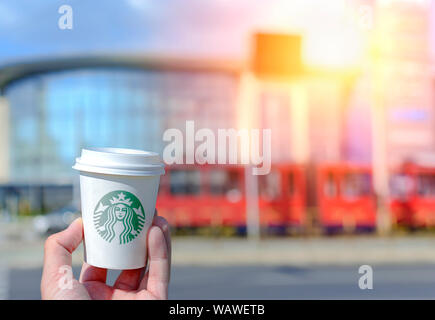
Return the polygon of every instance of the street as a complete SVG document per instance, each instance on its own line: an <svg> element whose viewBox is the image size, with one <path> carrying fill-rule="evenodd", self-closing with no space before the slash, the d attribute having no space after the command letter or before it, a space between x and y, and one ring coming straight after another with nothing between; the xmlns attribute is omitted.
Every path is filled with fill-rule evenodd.
<svg viewBox="0 0 435 320"><path fill-rule="evenodd" d="M172 271L169 295L169 299L369 299L435 299L435 238L430 236L403 236L389 237L359 236L351 237L340 237L312 238L282 238L264 239L258 242L235 238L172 237ZM16 232L10 227L0 234L6 235L0 243L0 299L40 299L40 281L43 261L44 239L36 237L24 232ZM373 269L373 290L361 290L358 285L358 280L362 275L357 272L361 265L370 265ZM74 276L78 278L83 257L83 248L81 244L72 257ZM118 272L109 270L108 283L113 284ZM18 239L15 234L28 234Z"/></svg>
<svg viewBox="0 0 435 320"><path fill-rule="evenodd" d="M229 267L221 266L217 267L207 266L175 266L172 271L169 299L193 299L197 300L206 299L435 299L435 265L426 264L424 265L387 265L373 266L373 290L361 290L358 286L358 266L326 266L304 267L278 266L233 266ZM3 271L3 275L7 274L7 280L3 276L0 288L8 289L2 292L2 299L41 299L39 290L41 271L40 267L32 269L12 269L7 272ZM109 276L109 283L113 283L117 273L110 271ZM80 270L76 266L73 272L77 278Z"/></svg>

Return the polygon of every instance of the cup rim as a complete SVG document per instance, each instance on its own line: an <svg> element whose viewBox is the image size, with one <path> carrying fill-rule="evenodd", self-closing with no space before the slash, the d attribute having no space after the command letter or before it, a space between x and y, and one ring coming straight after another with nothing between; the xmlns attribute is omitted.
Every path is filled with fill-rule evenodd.
<svg viewBox="0 0 435 320"><path fill-rule="evenodd" d="M164 165L160 158L159 153L137 149L105 147L91 147L89 148L83 148L80 157L76 158L76 162L72 168L81 171L105 174L118 175L141 176L150 176L165 174Z"/></svg>
<svg viewBox="0 0 435 320"><path fill-rule="evenodd" d="M109 147L92 147L88 148L81 149L83 150L81 151L86 150L96 152L122 155L135 156L142 156L146 155L153 156L159 156L159 154L155 152L142 150L138 149L123 148ZM124 151L125 152L120 152L120 151Z"/></svg>

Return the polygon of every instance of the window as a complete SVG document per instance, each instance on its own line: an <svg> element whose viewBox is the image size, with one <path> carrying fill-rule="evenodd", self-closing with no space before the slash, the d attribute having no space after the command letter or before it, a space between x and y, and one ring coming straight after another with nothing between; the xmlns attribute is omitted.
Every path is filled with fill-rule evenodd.
<svg viewBox="0 0 435 320"><path fill-rule="evenodd" d="M242 195L242 192L240 184L240 172L234 170L216 169L211 169L209 172L210 194L216 196L226 196L229 201L234 202L239 201Z"/></svg>
<svg viewBox="0 0 435 320"><path fill-rule="evenodd" d="M323 187L324 187L324 193L326 197L331 198L336 197L337 195L337 188L336 186L334 174L332 172L328 172L326 181Z"/></svg>
<svg viewBox="0 0 435 320"><path fill-rule="evenodd" d="M433 174L419 174L417 177L417 194L422 197L430 198L431 197L435 197L435 175Z"/></svg>
<svg viewBox="0 0 435 320"><path fill-rule="evenodd" d="M171 170L170 175L170 186L171 194L176 195L199 195L201 187L201 181L200 172L196 170L182 170L179 169L175 170Z"/></svg>
<svg viewBox="0 0 435 320"><path fill-rule="evenodd" d="M259 196L267 200L274 200L280 197L281 191L281 180L279 172L275 171L271 171L268 175L264 175L258 176L259 190Z"/></svg>
<svg viewBox="0 0 435 320"><path fill-rule="evenodd" d="M346 173L342 181L341 187L341 191L343 198L348 199L354 199L359 197L366 196L370 195L371 187L371 176L367 173Z"/></svg>
<svg viewBox="0 0 435 320"><path fill-rule="evenodd" d="M390 188L391 196L395 198L404 200L410 196L414 186L414 180L412 176L406 174L399 173L391 175L389 183Z"/></svg>
<svg viewBox="0 0 435 320"><path fill-rule="evenodd" d="M294 172L290 172L287 174L288 184L288 195L290 196L294 196L296 192L295 177L295 176Z"/></svg>

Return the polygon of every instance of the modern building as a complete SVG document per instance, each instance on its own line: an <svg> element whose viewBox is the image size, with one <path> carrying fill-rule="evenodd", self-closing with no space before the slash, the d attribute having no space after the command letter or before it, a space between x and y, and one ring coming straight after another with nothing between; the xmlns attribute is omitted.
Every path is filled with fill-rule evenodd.
<svg viewBox="0 0 435 320"><path fill-rule="evenodd" d="M433 82L428 45L431 32L428 25L431 15L427 10L414 8L410 17L400 8L393 13L381 7L376 9L378 14L389 16L384 20L393 21L398 20L404 27L401 34L390 24L376 26L380 39L397 34L398 40L394 44L403 44L399 39L408 39L411 56L403 57L393 53L398 51L384 46L376 65L354 71L301 69L299 64L280 64L273 66L252 65L250 61L226 61L138 56L91 56L69 57L30 61L2 66L0 72L0 208L6 208L10 212L27 212L48 211L71 201L75 173L70 168L84 146L108 146L145 149L162 153L166 143L162 138L165 129L176 128L184 131L186 121L195 120L195 129L208 128L215 132L220 128L272 128L272 163L297 163L309 165L347 161L369 165L372 161L373 127L378 118L373 117L373 110L380 110L387 117L383 125L389 132L384 148L395 160L433 148ZM267 55L281 50L257 50L261 54L252 60L259 62L285 61L286 56ZM394 86L385 85L376 93L373 89L379 81L377 72L386 68L391 71L390 78ZM297 36L285 47L293 62L300 58ZM419 29L423 38L415 40L406 36ZM415 74L416 63L429 72ZM382 98L383 104L379 108L376 94ZM295 74L279 74L281 68ZM268 74L269 67L279 71ZM406 101L406 105L397 104Z"/></svg>
<svg viewBox="0 0 435 320"><path fill-rule="evenodd" d="M4 67L0 72L2 98L0 107L2 154L0 158L0 177L4 186L0 202L4 208L9 197L27 198L28 206L46 211L65 201L65 195L59 195L61 201L53 201L56 196L45 194L56 186L71 186L74 174L71 167L83 146L109 146L144 149L163 153L163 131L168 128L183 128L185 121L194 119L196 127L219 128L236 127L235 106L240 65L211 61L205 63L199 62L127 57L57 59L49 61L41 61Z"/></svg>
<svg viewBox="0 0 435 320"><path fill-rule="evenodd" d="M71 188L75 174L70 168L84 146L107 146L146 149L162 153L165 143L162 139L163 133L167 128L177 128L184 131L186 121L195 120L195 129L208 128L213 130L246 127L273 128L272 147L272 162L305 163L310 159L336 161L340 160L341 152L343 86L341 77L335 78L309 75L290 82L258 81L246 72L246 63L238 61L207 61L141 57L76 57L22 63L3 67L0 71L1 109L1 147L4 151L0 158L0 176L3 187L0 196L0 205L7 208L12 200L15 206L44 211L57 207L72 197ZM307 94L312 90L317 94Z"/></svg>

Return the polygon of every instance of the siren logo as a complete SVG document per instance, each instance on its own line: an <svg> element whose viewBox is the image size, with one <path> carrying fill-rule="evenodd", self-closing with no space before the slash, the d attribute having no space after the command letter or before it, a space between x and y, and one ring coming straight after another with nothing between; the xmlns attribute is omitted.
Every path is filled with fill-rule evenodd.
<svg viewBox="0 0 435 320"><path fill-rule="evenodd" d="M94 213L94 224L97 231L102 238L111 243L115 238L119 239L119 244L125 244L136 238L142 230L145 220L145 215L143 207L137 197L131 193L126 191L114 191L103 196L96 206Z"/></svg>

